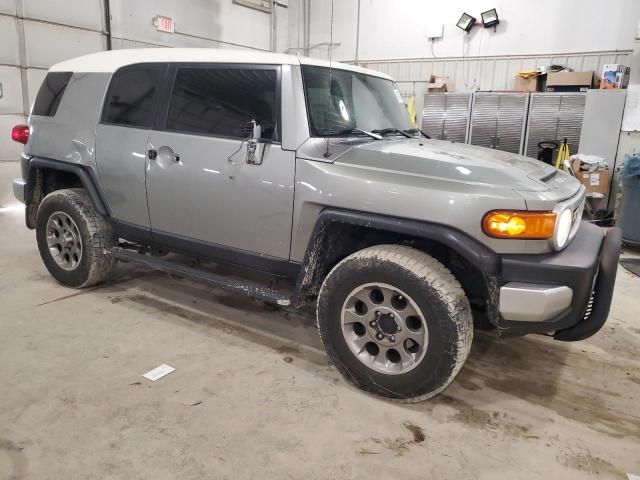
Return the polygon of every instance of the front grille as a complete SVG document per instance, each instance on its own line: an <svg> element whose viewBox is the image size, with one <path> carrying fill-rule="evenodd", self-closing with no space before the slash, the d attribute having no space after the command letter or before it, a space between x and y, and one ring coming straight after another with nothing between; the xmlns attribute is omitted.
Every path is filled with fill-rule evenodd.
<svg viewBox="0 0 640 480"><path fill-rule="evenodd" d="M593 309L593 308L595 293L596 292L592 291L591 295L583 316L583 321L587 321L591 316Z"/></svg>
<svg viewBox="0 0 640 480"><path fill-rule="evenodd" d="M591 317L595 300L595 295L596 283L599 273L599 268L596 272L592 281L592 287L590 297L584 312L583 317L583 321L587 320Z"/></svg>

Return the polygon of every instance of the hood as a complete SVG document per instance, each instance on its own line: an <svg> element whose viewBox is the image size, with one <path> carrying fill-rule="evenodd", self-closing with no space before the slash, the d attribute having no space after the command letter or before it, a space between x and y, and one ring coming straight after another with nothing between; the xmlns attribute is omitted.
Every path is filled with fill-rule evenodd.
<svg viewBox="0 0 640 480"><path fill-rule="evenodd" d="M554 189L553 197L566 198L576 193L580 184L564 173L545 163L516 154L465 144L426 139L400 139L370 142L349 148L336 157L334 163L366 168L380 169L398 173L450 181L503 187L522 192L547 192Z"/></svg>

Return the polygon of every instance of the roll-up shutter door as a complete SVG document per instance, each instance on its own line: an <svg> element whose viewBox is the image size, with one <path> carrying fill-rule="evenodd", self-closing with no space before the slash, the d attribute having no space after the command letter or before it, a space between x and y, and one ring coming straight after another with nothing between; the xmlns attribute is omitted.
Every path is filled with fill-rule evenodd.
<svg viewBox="0 0 640 480"><path fill-rule="evenodd" d="M578 150L586 98L586 93L532 93L531 100L528 128L525 151L527 156L536 158L538 151L538 143L542 141L554 141L561 142L567 138L571 155L578 152Z"/></svg>
<svg viewBox="0 0 640 480"><path fill-rule="evenodd" d="M453 142L464 143L467 141L467 135L470 112L472 93L427 93L424 98L424 105L422 115L422 130L433 138L438 139L449 140Z"/></svg>
<svg viewBox="0 0 640 480"><path fill-rule="evenodd" d="M525 93L501 93L479 92L474 94L470 134L470 143L475 145L493 148L518 154L521 152L528 109L529 95Z"/></svg>

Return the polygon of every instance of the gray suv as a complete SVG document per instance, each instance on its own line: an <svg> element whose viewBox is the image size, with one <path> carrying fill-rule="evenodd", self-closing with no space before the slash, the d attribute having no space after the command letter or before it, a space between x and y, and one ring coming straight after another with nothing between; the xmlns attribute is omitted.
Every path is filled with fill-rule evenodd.
<svg viewBox="0 0 640 480"><path fill-rule="evenodd" d="M435 396L455 378L469 352L475 327L507 337L535 333L570 342L590 337L602 327L609 312L620 247L620 232L580 221L586 192L577 180L541 162L505 152L430 139L412 126L398 88L389 76L354 66L276 54L200 49L147 49L103 52L63 62L51 68L37 96L27 125L15 126L12 138L23 143L22 178L14 180L14 195L26 204L26 226L36 230L38 247L45 266L56 280L72 287L85 287L105 280L116 260L139 263L283 306L315 305L320 336L332 363L357 387L391 398L415 401ZM186 266L167 251L268 274L265 282L220 276L203 267Z"/></svg>

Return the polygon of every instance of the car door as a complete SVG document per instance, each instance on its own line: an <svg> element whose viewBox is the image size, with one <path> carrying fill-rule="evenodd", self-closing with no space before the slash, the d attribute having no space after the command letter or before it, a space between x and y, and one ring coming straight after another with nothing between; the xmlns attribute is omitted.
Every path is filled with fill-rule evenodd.
<svg viewBox="0 0 640 480"><path fill-rule="evenodd" d="M122 68L113 74L105 99L101 118L96 130L96 158L97 170L114 218L121 222L148 230L150 226L147 203L145 174L146 166L145 154L148 136L155 119L162 79L166 66L162 64L138 64Z"/></svg>
<svg viewBox="0 0 640 480"><path fill-rule="evenodd" d="M148 143L149 155L147 176L147 189L152 235L163 243L228 259L237 264L249 263L251 258L288 259L289 255L293 201L295 152L282 150L280 139L279 77L280 66L257 65L179 64L173 66L168 76L173 80L159 127L150 133ZM262 161L259 165L247 163L247 125L252 120L258 122L262 129L258 152Z"/></svg>

